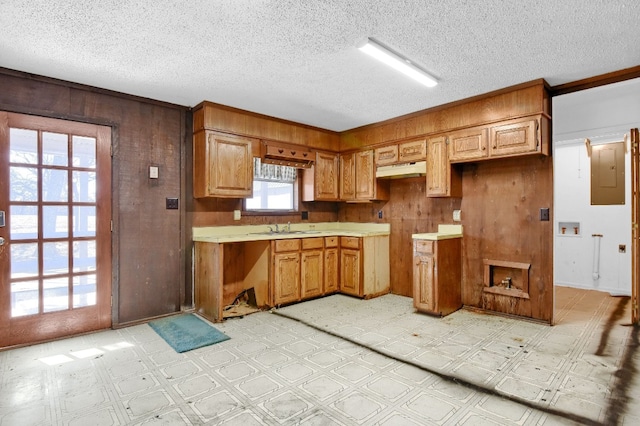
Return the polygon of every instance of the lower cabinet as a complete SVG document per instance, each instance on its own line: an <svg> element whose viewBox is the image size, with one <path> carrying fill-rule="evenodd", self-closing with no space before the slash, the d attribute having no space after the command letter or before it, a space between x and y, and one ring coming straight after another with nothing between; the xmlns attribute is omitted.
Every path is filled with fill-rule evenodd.
<svg viewBox="0 0 640 426"><path fill-rule="evenodd" d="M339 252L338 243L339 237L325 237L324 264L324 294L331 294L339 291Z"/></svg>
<svg viewBox="0 0 640 426"><path fill-rule="evenodd" d="M321 296L324 292L323 286L324 260L323 251L324 243L323 238L310 238L302 240L300 284L301 286L301 298L306 299Z"/></svg>
<svg viewBox="0 0 640 426"><path fill-rule="evenodd" d="M461 292L461 238L456 238L439 240L414 239L413 294L414 306L418 311L440 316L448 315L462 307Z"/></svg>
<svg viewBox="0 0 640 426"><path fill-rule="evenodd" d="M362 297L362 282L361 280L362 270L360 238L352 237L340 237L340 292L355 296Z"/></svg>
<svg viewBox="0 0 640 426"><path fill-rule="evenodd" d="M300 239L288 239L284 240L275 240L272 242L273 262L272 274L273 292L273 306L294 302L300 300L301 279L300 278L301 268Z"/></svg>

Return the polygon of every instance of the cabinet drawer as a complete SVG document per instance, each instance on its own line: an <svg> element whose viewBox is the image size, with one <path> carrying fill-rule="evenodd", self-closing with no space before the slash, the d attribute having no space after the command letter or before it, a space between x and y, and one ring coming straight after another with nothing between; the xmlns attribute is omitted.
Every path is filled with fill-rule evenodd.
<svg viewBox="0 0 640 426"><path fill-rule="evenodd" d="M341 248L346 248L359 249L360 247L360 240L362 240L358 237L346 237L342 236L344 237L340 237L340 244Z"/></svg>
<svg viewBox="0 0 640 426"><path fill-rule="evenodd" d="M406 142L399 144L398 156L401 163L405 162L422 161L426 159L426 143L425 139L421 139L421 140Z"/></svg>
<svg viewBox="0 0 640 426"><path fill-rule="evenodd" d="M325 246L326 248L330 248L337 247L338 245L338 238L337 236L333 236L331 237L325 237Z"/></svg>
<svg viewBox="0 0 640 426"><path fill-rule="evenodd" d="M395 145L388 146L375 149L375 162L376 166L396 163L398 160L398 147L399 146Z"/></svg>
<svg viewBox="0 0 640 426"><path fill-rule="evenodd" d="M321 237L317 238L308 238L302 239L302 248L303 250L310 249L322 249L323 247L323 239L324 238Z"/></svg>
<svg viewBox="0 0 640 426"><path fill-rule="evenodd" d="M434 241L430 240L414 240L414 252L419 253L433 253L434 249Z"/></svg>
<svg viewBox="0 0 640 426"><path fill-rule="evenodd" d="M300 239L283 239L279 240L273 240L273 246L274 252L278 252L297 251L300 249Z"/></svg>

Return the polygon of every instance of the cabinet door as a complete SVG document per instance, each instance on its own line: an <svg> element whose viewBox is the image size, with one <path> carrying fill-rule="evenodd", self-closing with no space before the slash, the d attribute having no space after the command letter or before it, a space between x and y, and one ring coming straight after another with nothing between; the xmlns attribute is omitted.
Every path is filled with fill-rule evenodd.
<svg viewBox="0 0 640 426"><path fill-rule="evenodd" d="M302 299L320 296L323 292L323 250L304 250L301 254L301 295Z"/></svg>
<svg viewBox="0 0 640 426"><path fill-rule="evenodd" d="M300 298L300 254L297 252L292 252L288 253L280 253L274 254L274 273L273 277L274 289L274 305L276 305L298 301Z"/></svg>
<svg viewBox="0 0 640 426"><path fill-rule="evenodd" d="M398 145L392 145L384 147L375 148L375 166L385 165L392 164L398 162Z"/></svg>
<svg viewBox="0 0 640 426"><path fill-rule="evenodd" d="M450 165L447 160L446 136L439 136L428 140L427 149L428 147L427 164L427 175L426 186L427 184L426 195L430 197L446 196L448 192L448 186Z"/></svg>
<svg viewBox="0 0 640 426"><path fill-rule="evenodd" d="M471 161L488 157L487 142L487 128L472 128L448 133L449 143L449 158L451 162Z"/></svg>
<svg viewBox="0 0 640 426"><path fill-rule="evenodd" d="M251 151L252 140L247 138L207 131L197 133L194 137L194 197L248 198L252 196L253 178L253 159Z"/></svg>
<svg viewBox="0 0 640 426"><path fill-rule="evenodd" d="M339 197L339 191L338 187L339 179L339 159L338 154L318 152L316 155L316 162L314 166L315 182L314 186L315 200L322 201L336 201Z"/></svg>
<svg viewBox="0 0 640 426"><path fill-rule="evenodd" d="M373 150L366 150L364 151L360 151L355 154L355 179L356 183L355 192L355 198L359 200L372 200L376 198L375 187L376 183L374 157L374 153Z"/></svg>
<svg viewBox="0 0 640 426"><path fill-rule="evenodd" d="M419 310L433 313L437 313L437 299L436 286L434 280L434 259L432 255L420 254L418 253L414 255L413 278L413 289L414 307Z"/></svg>
<svg viewBox="0 0 640 426"><path fill-rule="evenodd" d="M324 258L324 294L329 294L337 292L339 287L339 266L338 247L334 248L329 248L325 249Z"/></svg>
<svg viewBox="0 0 640 426"><path fill-rule="evenodd" d="M344 154L340 155L340 183L339 190L340 200L355 200L355 153L351 153L349 154Z"/></svg>
<svg viewBox="0 0 640 426"><path fill-rule="evenodd" d="M362 296L361 283L361 263L360 250L344 248L341 248L340 253L340 291L346 294L357 296Z"/></svg>
<svg viewBox="0 0 640 426"><path fill-rule="evenodd" d="M507 156L511 155L538 152L539 145L538 130L538 121L535 119L528 119L524 120L512 120L491 128L490 135L491 156Z"/></svg>
<svg viewBox="0 0 640 426"><path fill-rule="evenodd" d="M426 148L426 143L425 139L420 139L414 141L404 142L399 145L398 152L399 162L401 163L419 161L424 161L426 157L427 153Z"/></svg>

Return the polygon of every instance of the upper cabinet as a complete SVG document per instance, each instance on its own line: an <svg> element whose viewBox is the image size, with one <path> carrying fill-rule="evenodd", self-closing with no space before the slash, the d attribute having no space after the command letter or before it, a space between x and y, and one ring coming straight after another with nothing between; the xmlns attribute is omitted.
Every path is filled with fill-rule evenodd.
<svg viewBox="0 0 640 426"><path fill-rule="evenodd" d="M193 150L194 156L194 177L193 190L195 198L209 197L232 198L244 198L252 196L253 170L252 142L258 142L249 138L210 131L200 131L194 134Z"/></svg>
<svg viewBox="0 0 640 426"><path fill-rule="evenodd" d="M449 143L449 157L451 162L462 162L536 154L549 155L549 119L544 114L535 116L503 121L486 126L471 128L448 133Z"/></svg>
<svg viewBox="0 0 640 426"><path fill-rule="evenodd" d="M398 163L405 163L419 161L425 161L427 153L426 148L426 141L423 137L419 139L405 142L398 144Z"/></svg>
<svg viewBox="0 0 640 426"><path fill-rule="evenodd" d="M316 152L315 157L315 163L311 168L303 170L302 177L302 201L339 201L339 172L340 164L339 155L335 153L323 152Z"/></svg>
<svg viewBox="0 0 640 426"><path fill-rule="evenodd" d="M531 153L539 153L548 154L548 144L542 147L540 134L541 128L540 123L543 118L537 117L532 119L528 118L508 121L495 125L490 128L490 157L517 155Z"/></svg>
<svg viewBox="0 0 640 426"><path fill-rule="evenodd" d="M458 197L462 196L462 182L460 170L454 167L450 164L447 146L447 138L444 134L427 139L427 164L426 187L426 193L427 197Z"/></svg>
<svg viewBox="0 0 640 426"><path fill-rule="evenodd" d="M375 148L375 166L382 166L386 165L410 163L418 161L424 161L426 158L426 142L424 138L418 139L381 147Z"/></svg>
<svg viewBox="0 0 640 426"><path fill-rule="evenodd" d="M381 180L376 179L375 173L374 150L364 150L340 155L340 201L362 202L376 200L388 200L389 196L389 181Z"/></svg>
<svg viewBox="0 0 640 426"><path fill-rule="evenodd" d="M474 161L488 157L487 142L487 129L483 127L472 128L449 132L447 135L449 146L449 158L451 162Z"/></svg>

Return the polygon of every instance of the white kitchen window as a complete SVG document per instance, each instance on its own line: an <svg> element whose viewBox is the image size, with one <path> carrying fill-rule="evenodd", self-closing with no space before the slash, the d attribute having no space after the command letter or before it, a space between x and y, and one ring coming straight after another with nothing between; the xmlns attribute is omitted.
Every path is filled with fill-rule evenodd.
<svg viewBox="0 0 640 426"><path fill-rule="evenodd" d="M254 158L254 166L253 197L245 200L245 210L250 211L293 211L297 210L297 169L292 167L268 164L262 164L259 158Z"/></svg>

